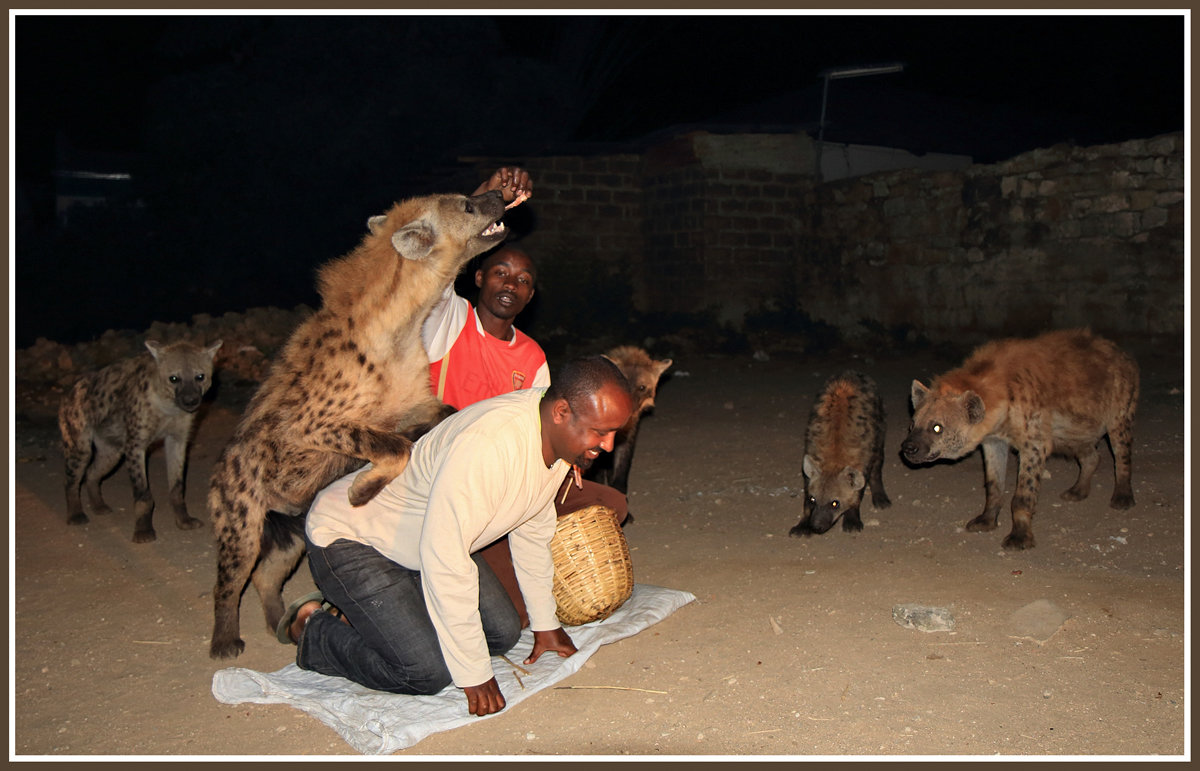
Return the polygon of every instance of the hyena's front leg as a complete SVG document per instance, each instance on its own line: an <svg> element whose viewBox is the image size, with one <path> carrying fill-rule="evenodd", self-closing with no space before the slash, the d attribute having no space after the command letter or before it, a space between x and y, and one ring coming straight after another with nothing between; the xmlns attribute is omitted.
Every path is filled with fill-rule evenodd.
<svg viewBox="0 0 1200 771"><path fill-rule="evenodd" d="M871 491L871 500L875 509L885 509L891 506L891 501L884 488L882 478L883 448L881 445L876 451L867 472L868 485Z"/></svg>
<svg viewBox="0 0 1200 771"><path fill-rule="evenodd" d="M1035 541L1032 531L1032 518L1035 511L1041 479L1052 444L1048 441L1030 439L1020 451L1018 479L1012 502L1012 530L1002 543L1004 549L1021 550L1035 547Z"/></svg>
<svg viewBox="0 0 1200 771"><path fill-rule="evenodd" d="M154 541L157 537L152 524L152 518L155 505L147 478L147 456L148 452L146 444L130 442L126 444L125 450L126 460L134 492L135 527L132 539L135 543L145 543Z"/></svg>
<svg viewBox="0 0 1200 771"><path fill-rule="evenodd" d="M981 446L984 463L986 496L984 511L967 523L966 530L974 532L982 532L994 530L997 526L1003 500L1010 446L1005 440L989 436L982 441Z"/></svg>
<svg viewBox="0 0 1200 771"><path fill-rule="evenodd" d="M200 520L189 515L186 505L185 492L187 438L186 433L183 438L169 435L164 441L164 448L167 466L167 476L170 486L170 501L175 517L177 528L185 530L197 529L203 524Z"/></svg>

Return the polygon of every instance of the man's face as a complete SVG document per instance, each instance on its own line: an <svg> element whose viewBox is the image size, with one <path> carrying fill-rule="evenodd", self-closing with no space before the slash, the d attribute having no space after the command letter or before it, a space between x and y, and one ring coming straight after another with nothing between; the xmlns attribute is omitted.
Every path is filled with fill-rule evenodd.
<svg viewBox="0 0 1200 771"><path fill-rule="evenodd" d="M549 444L554 457L565 459L582 469L587 469L602 451L611 452L616 432L628 419L632 410L632 399L626 391L613 384L608 384L577 405L578 410L572 410L566 400L559 400L552 412L553 423L549 428Z"/></svg>
<svg viewBox="0 0 1200 771"><path fill-rule="evenodd" d="M506 247L487 258L476 274L475 283L480 290L477 305L497 318L512 320L522 311L533 297L536 271L530 258L518 250Z"/></svg>

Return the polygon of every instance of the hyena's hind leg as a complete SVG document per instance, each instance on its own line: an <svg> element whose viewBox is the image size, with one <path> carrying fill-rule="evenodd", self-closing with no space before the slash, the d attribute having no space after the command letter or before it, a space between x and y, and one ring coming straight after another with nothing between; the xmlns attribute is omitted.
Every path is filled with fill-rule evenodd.
<svg viewBox="0 0 1200 771"><path fill-rule="evenodd" d="M119 464L123 455L122 450L114 444L100 436L95 437L91 464L88 468L84 480L84 486L90 506L94 514L100 516L111 514L112 510L103 498L101 491L101 483Z"/></svg>
<svg viewBox="0 0 1200 771"><path fill-rule="evenodd" d="M1080 501L1085 499L1089 496L1094 474L1098 467L1100 458L1096 442L1090 443L1085 442L1069 449L1079 463L1079 474L1073 486L1061 494L1061 498L1068 501Z"/></svg>
<svg viewBox="0 0 1200 771"><path fill-rule="evenodd" d="M81 380L62 401L58 417L64 455L65 495L69 525L86 524L89 520L83 509L81 497L81 487L93 455L93 434L82 406L84 384Z"/></svg>
<svg viewBox="0 0 1200 771"><path fill-rule="evenodd" d="M1114 489L1110 502L1110 507L1116 509L1129 509L1135 505L1131 479L1132 433L1133 420L1131 416L1118 420L1109 430L1108 434L1110 446L1114 457L1115 480Z"/></svg>
<svg viewBox="0 0 1200 771"><path fill-rule="evenodd" d="M214 624L210 647L210 658L232 658L238 656L246 647L240 636L239 617L241 598L259 556L263 523L266 513L266 507L258 502L234 498L228 495L223 484L215 480L209 496L209 506L213 519L213 526L217 541L217 576L213 592L214 612Z"/></svg>
<svg viewBox="0 0 1200 771"><path fill-rule="evenodd" d="M305 519L304 515L292 516L272 511L268 513L264 523L259 561L250 578L260 597L268 630L273 636L285 610L282 596L283 585L296 570L306 551L304 536Z"/></svg>

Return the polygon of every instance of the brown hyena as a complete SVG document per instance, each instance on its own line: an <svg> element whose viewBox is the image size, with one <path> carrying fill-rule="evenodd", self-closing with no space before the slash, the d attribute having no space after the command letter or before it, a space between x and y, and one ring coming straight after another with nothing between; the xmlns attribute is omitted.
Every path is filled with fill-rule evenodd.
<svg viewBox="0 0 1200 771"><path fill-rule="evenodd" d="M421 325L439 296L467 261L503 240L507 232L499 220L506 209L500 191L475 196L439 195L408 199L369 221L369 232L354 251L321 267L318 278L322 307L294 331L257 392L215 468L208 499L219 549L210 655L215 658L235 657L245 648L239 634L239 602L248 580L252 580L263 604L268 628L274 631L283 612L282 585L304 554L303 517L318 490L369 461L371 466L358 474L348 493L352 505L363 505L405 467L413 439L450 411L430 393L428 360L420 338Z"/></svg>
<svg viewBox="0 0 1200 771"><path fill-rule="evenodd" d="M936 378L928 389L915 379L912 384L913 422L902 448L903 457L915 464L963 457L981 445L985 470L986 500L983 513L966 523L967 531L991 531L998 525L1010 447L1019 455L1017 487L1012 500L1012 530L1002 543L1005 549L1023 549L1035 546L1031 525L1046 460L1052 452L1075 456L1081 468L1076 483L1061 495L1067 501L1086 499L1099 462L1098 443L1107 433L1115 463L1115 485L1109 506L1126 510L1134 505L1131 481L1132 428L1139 392L1139 369L1134 359L1109 341L1084 330L1053 331L1036 338L993 341L978 348L961 367Z"/></svg>
<svg viewBox="0 0 1200 771"><path fill-rule="evenodd" d="M661 376L672 364L672 359L654 360L644 349L634 346L619 346L608 351L603 355L617 365L628 381L634 398L634 408L628 420L616 433L613 449L607 460L603 457L589 469L588 478L613 487L623 493L627 493L628 477L634 452L637 431L641 416L654 407L657 386Z"/></svg>
<svg viewBox="0 0 1200 771"><path fill-rule="evenodd" d="M862 373L848 370L828 380L814 402L806 432L805 454L802 461L802 470L806 480L804 510L800 520L788 533L793 536L810 536L815 533L825 533L841 517L843 530L849 532L863 530L860 508L865 488L870 487L872 504L877 509L887 508L891 502L884 489L882 478L883 453L886 428L883 404L874 381Z"/></svg>
<svg viewBox="0 0 1200 771"><path fill-rule="evenodd" d="M64 449L66 476L66 499L69 524L83 524L89 521L83 509L80 488L84 484L93 513L99 515L112 513L101 494L101 481L125 458L133 486L136 518L133 541L141 544L157 538L152 523L154 503L147 477L147 455L152 446L162 440L165 452L171 503L179 529L195 529L203 523L187 513L184 490L187 447L196 412L211 383L214 356L222 344L219 340L204 349L186 341L165 345L155 340L146 340L147 353L117 362L80 378L61 401L58 418Z"/></svg>

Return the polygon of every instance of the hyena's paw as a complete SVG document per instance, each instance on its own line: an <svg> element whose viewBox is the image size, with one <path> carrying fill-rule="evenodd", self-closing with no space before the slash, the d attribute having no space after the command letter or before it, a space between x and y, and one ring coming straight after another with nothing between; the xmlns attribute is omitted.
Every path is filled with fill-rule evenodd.
<svg viewBox="0 0 1200 771"><path fill-rule="evenodd" d="M1061 499L1071 502L1081 501L1087 498L1090 491L1085 489L1080 489L1076 487L1072 487L1060 494Z"/></svg>
<svg viewBox="0 0 1200 771"><path fill-rule="evenodd" d="M82 512L77 512L70 515L67 520L67 524L72 525L80 525L87 524L89 520L88 516Z"/></svg>
<svg viewBox="0 0 1200 771"><path fill-rule="evenodd" d="M863 522L857 512L848 512L843 516L842 523L842 528L844 532L858 532L863 530Z"/></svg>
<svg viewBox="0 0 1200 771"><path fill-rule="evenodd" d="M199 528L203 525L202 520L186 515L176 519L176 524L179 529L184 530L193 530Z"/></svg>
<svg viewBox="0 0 1200 771"><path fill-rule="evenodd" d="M243 652L245 647L244 641L239 638L233 638L235 639L222 641L214 640L210 646L210 658L217 659L228 659L235 658Z"/></svg>
<svg viewBox="0 0 1200 771"><path fill-rule="evenodd" d="M800 521L797 525L793 526L789 531L789 536L794 537L811 537L814 533L809 520L805 519Z"/></svg>
<svg viewBox="0 0 1200 771"><path fill-rule="evenodd" d="M1035 542L1034 538L1030 532L1024 532L1020 533L1013 531L1003 540L1002 545L1005 550L1022 550L1034 548Z"/></svg>
<svg viewBox="0 0 1200 771"><path fill-rule="evenodd" d="M395 476L378 473L378 469L373 468L358 474L348 490L348 498L351 505L355 507L364 505L379 493Z"/></svg>
<svg viewBox="0 0 1200 771"><path fill-rule="evenodd" d="M1132 494L1122 494L1114 493L1110 501L1110 508L1121 510L1125 510L1131 508L1136 504Z"/></svg>
<svg viewBox="0 0 1200 771"><path fill-rule="evenodd" d="M133 533L132 540L135 543L149 543L156 540L156 533L152 527L147 529L138 529Z"/></svg>
<svg viewBox="0 0 1200 771"><path fill-rule="evenodd" d="M972 519L966 524L965 529L971 532L987 532L996 529L997 525L997 518L989 514L985 513Z"/></svg>
<svg viewBox="0 0 1200 771"><path fill-rule="evenodd" d="M879 510L889 508L892 502L886 494L882 493L878 495L872 494L872 503L875 509Z"/></svg>

